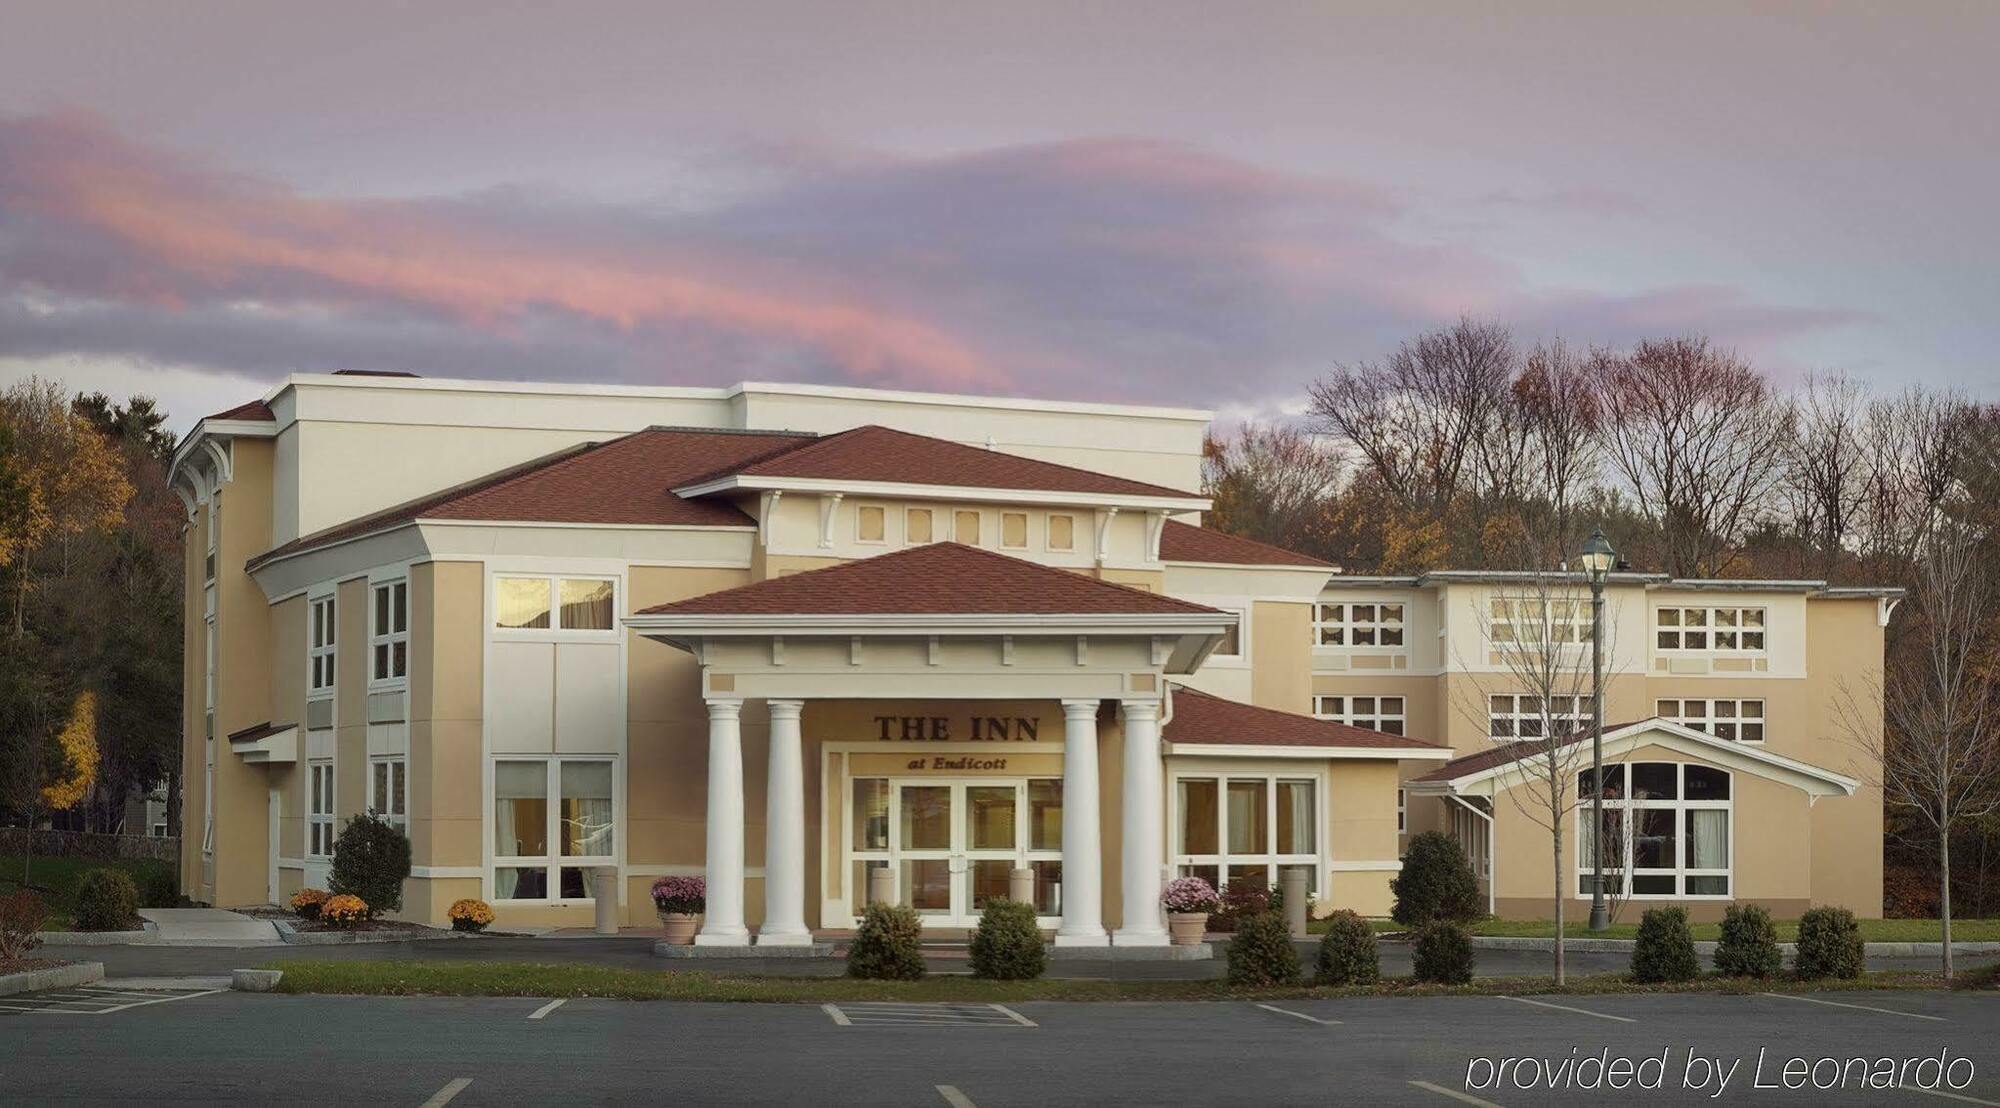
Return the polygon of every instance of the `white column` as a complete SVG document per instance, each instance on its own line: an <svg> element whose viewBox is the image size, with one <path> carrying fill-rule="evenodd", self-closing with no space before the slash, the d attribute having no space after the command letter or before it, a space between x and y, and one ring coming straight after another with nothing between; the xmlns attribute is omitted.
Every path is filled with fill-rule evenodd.
<svg viewBox="0 0 2000 1108"><path fill-rule="evenodd" d="M1159 904L1165 858L1161 754L1158 700L1129 700L1120 702L1124 736L1123 827L1122 874L1123 921L1113 937L1116 946L1156 946L1169 944Z"/></svg>
<svg viewBox="0 0 2000 1108"><path fill-rule="evenodd" d="M1100 947L1110 944L1102 922L1099 783L1096 721L1099 705L1098 700L1062 700L1065 717L1062 828L1062 890L1061 921L1054 940L1057 946Z"/></svg>
<svg viewBox="0 0 2000 1108"><path fill-rule="evenodd" d="M804 919L805 883L804 783L800 724L803 702L794 700L768 701L770 723L765 856L765 918L756 938L759 946L807 946L814 941Z"/></svg>
<svg viewBox="0 0 2000 1108"><path fill-rule="evenodd" d="M744 816L742 756L740 726L740 700L708 700L709 744L706 859L705 863L706 909L702 928L694 940L697 946L742 946L750 943L743 912L744 877Z"/></svg>

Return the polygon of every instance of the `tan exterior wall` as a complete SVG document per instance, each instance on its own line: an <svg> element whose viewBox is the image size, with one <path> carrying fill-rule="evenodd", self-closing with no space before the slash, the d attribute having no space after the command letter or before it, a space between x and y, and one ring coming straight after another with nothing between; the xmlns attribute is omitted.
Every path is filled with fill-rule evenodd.
<svg viewBox="0 0 2000 1108"><path fill-rule="evenodd" d="M1254 602L1252 606L1250 635L1252 656L1251 702L1257 706L1304 714L1312 713L1312 676L1309 668L1311 609L1307 604Z"/></svg>
<svg viewBox="0 0 2000 1108"><path fill-rule="evenodd" d="M307 650L307 601L300 595L269 606L268 612L273 638L272 693L273 723L279 725L296 724L300 726L300 764L263 766L268 786L278 791L280 806L278 857L297 860L304 852L306 806L303 733ZM280 873L280 885L283 892L284 874ZM293 868L292 873L295 880L300 872Z"/></svg>
<svg viewBox="0 0 2000 1108"><path fill-rule="evenodd" d="M1847 906L1866 919L1882 915L1883 853L1883 800L1880 765L1868 756L1855 731L1879 735L1884 724L1879 699L1882 682L1885 636L1874 600L1817 601L1808 608L1808 671L1843 675L1829 691L1808 698L1805 707L1806 733L1819 735L1815 760L1856 778L1862 783L1855 796L1818 804L1812 813L1812 894L1814 903Z"/></svg>
<svg viewBox="0 0 2000 1108"><path fill-rule="evenodd" d="M224 486L217 556L217 695L216 716L215 881L211 900L219 906L261 904L268 902L269 801L265 771L232 754L226 735L272 720L273 639L267 599L241 567L270 545L272 447L264 442L238 442L233 453L234 479ZM205 547L205 534L195 532L197 547ZM202 694L197 686L196 710L199 714ZM197 561L196 580L202 575Z"/></svg>
<svg viewBox="0 0 2000 1108"><path fill-rule="evenodd" d="M1316 906L1316 914L1324 915L1343 907L1367 916L1387 916L1393 901L1389 884L1395 872L1381 869L1343 870L1338 863L1377 863L1400 859L1395 790L1399 775L1398 762L1345 760L1328 763L1325 826L1328 852L1334 867L1328 878L1327 892Z"/></svg>
<svg viewBox="0 0 2000 1108"><path fill-rule="evenodd" d="M439 562L414 565L410 577L411 635L408 799L413 861L432 868L482 865L481 729L483 709L484 575L479 563ZM406 890L406 906L417 902L417 878Z"/></svg>
<svg viewBox="0 0 2000 1108"><path fill-rule="evenodd" d="M367 580L358 578L340 582L336 592L337 648L339 660L336 667L335 792L334 824L336 835L346 820L366 809L368 642L370 592Z"/></svg>

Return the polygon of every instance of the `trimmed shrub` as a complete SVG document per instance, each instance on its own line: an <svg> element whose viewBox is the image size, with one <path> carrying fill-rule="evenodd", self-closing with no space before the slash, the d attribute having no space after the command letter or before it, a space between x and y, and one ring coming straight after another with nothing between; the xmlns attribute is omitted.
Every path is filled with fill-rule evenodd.
<svg viewBox="0 0 2000 1108"><path fill-rule="evenodd" d="M975 977L1002 980L1025 980L1041 977L1046 967L1047 951L1032 905L998 897L987 904L970 945L970 964Z"/></svg>
<svg viewBox="0 0 2000 1108"><path fill-rule="evenodd" d="M1647 910L1642 917L1631 962L1632 980L1643 983L1691 981L1700 975L1700 964L1696 954L1686 911L1680 907L1661 907Z"/></svg>
<svg viewBox="0 0 2000 1108"><path fill-rule="evenodd" d="M1475 958L1469 931L1460 924L1446 920L1437 920L1421 926L1416 933L1413 956L1413 978L1420 982L1462 986L1472 980Z"/></svg>
<svg viewBox="0 0 2000 1108"><path fill-rule="evenodd" d="M73 912L78 929L84 931L108 931L127 930L133 927L138 905L138 891L129 875L118 869L100 868L84 872L75 889Z"/></svg>
<svg viewBox="0 0 2000 1108"><path fill-rule="evenodd" d="M1324 986L1370 985L1379 979L1379 954L1377 940L1370 924L1356 913L1347 909L1339 909L1327 917L1328 928L1322 937L1316 957L1315 983Z"/></svg>
<svg viewBox="0 0 2000 1108"><path fill-rule="evenodd" d="M1715 955L1716 970L1725 976L1764 978L1772 977L1782 970L1782 956L1778 943L1776 929L1767 910L1757 905L1729 905L1720 929L1720 940Z"/></svg>
<svg viewBox="0 0 2000 1108"><path fill-rule="evenodd" d="M1300 974L1299 956L1291 935L1282 917L1273 912L1266 911L1241 917L1227 948L1227 981L1233 985L1258 986L1290 985L1296 982Z"/></svg>
<svg viewBox="0 0 2000 1108"><path fill-rule="evenodd" d="M1259 880L1243 879L1225 884L1219 894L1220 904L1212 915L1208 925L1209 930L1219 932L1234 932L1248 917L1275 911L1273 906L1274 890Z"/></svg>
<svg viewBox="0 0 2000 1108"><path fill-rule="evenodd" d="M926 970L920 947L921 922L913 907L878 903L868 906L848 953L847 972L850 977L889 980L916 980L925 977Z"/></svg>
<svg viewBox="0 0 2000 1108"><path fill-rule="evenodd" d="M1819 907L1805 911L1799 922L1795 970L1800 979L1827 978L1850 979L1860 977L1865 965L1865 950L1856 920L1851 910L1835 907Z"/></svg>
<svg viewBox="0 0 2000 1108"><path fill-rule="evenodd" d="M1401 871L1390 883L1395 900L1391 918L1407 926L1419 927L1434 920L1466 922L1479 918L1483 914L1476 879L1463 850L1447 836L1439 832L1425 832L1413 837L1403 858Z"/></svg>
<svg viewBox="0 0 2000 1108"><path fill-rule="evenodd" d="M34 893L24 889L0 897L0 962L22 959L41 943L37 933L50 914L46 904Z"/></svg>
<svg viewBox="0 0 2000 1108"><path fill-rule="evenodd" d="M397 826L371 814L361 814L349 819L338 835L331 869L330 890L334 893L352 895L365 902L371 915L379 912L401 910L403 883L411 873L411 847L408 837Z"/></svg>
<svg viewBox="0 0 2000 1108"><path fill-rule="evenodd" d="M141 907L149 909L178 907L180 899L177 874L172 868L162 866L147 869L142 875L139 885Z"/></svg>
<svg viewBox="0 0 2000 1108"><path fill-rule="evenodd" d="M371 907L360 898L351 894L335 894L322 905L319 918L330 926L339 929L351 929L366 921L372 914Z"/></svg>

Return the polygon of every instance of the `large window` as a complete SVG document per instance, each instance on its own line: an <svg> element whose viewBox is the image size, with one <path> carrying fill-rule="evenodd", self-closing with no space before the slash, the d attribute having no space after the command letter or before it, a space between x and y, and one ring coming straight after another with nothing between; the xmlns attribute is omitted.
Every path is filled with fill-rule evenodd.
<svg viewBox="0 0 2000 1108"><path fill-rule="evenodd" d="M309 601L308 622L309 646L309 672L308 695L324 695L332 693L335 687L336 628L335 613L335 596L330 595Z"/></svg>
<svg viewBox="0 0 2000 1108"><path fill-rule="evenodd" d="M1716 653L1763 653L1766 648L1766 613L1764 608L1732 607L1663 607L1656 611L1656 648L1663 651L1686 651Z"/></svg>
<svg viewBox="0 0 2000 1108"><path fill-rule="evenodd" d="M1661 699L1656 702L1656 715L1728 741L1761 742L1765 739L1765 707L1762 699Z"/></svg>
<svg viewBox="0 0 2000 1108"><path fill-rule="evenodd" d="M595 895L590 867L614 864L616 818L615 761L608 758L506 759L494 762L495 896L511 900L587 900Z"/></svg>
<svg viewBox="0 0 2000 1108"><path fill-rule="evenodd" d="M375 683L399 682L407 678L408 658L408 594L407 581L380 582L374 586L370 629L371 667L371 681Z"/></svg>
<svg viewBox="0 0 2000 1108"><path fill-rule="evenodd" d="M1402 647L1404 643L1405 606L1401 603L1356 602L1352 603L1320 603L1315 606L1313 629L1315 645L1330 647Z"/></svg>
<svg viewBox="0 0 2000 1108"><path fill-rule="evenodd" d="M1731 893L1731 775L1725 770L1693 763L1644 762L1606 767L1603 780L1606 893L1644 898L1727 898ZM1578 777L1579 896L1590 896L1594 881L1595 840L1589 833L1594 774L1587 770Z"/></svg>
<svg viewBox="0 0 2000 1108"><path fill-rule="evenodd" d="M1400 736L1405 734L1406 720L1406 700L1400 696L1355 695L1315 696L1314 713L1316 717L1370 730Z"/></svg>
<svg viewBox="0 0 2000 1108"><path fill-rule="evenodd" d="M495 628L510 630L609 631L615 629L615 586L613 580L602 578L519 576L497 576L494 580Z"/></svg>
<svg viewBox="0 0 2000 1108"><path fill-rule="evenodd" d="M1546 732L1553 730L1556 738L1586 730L1591 719L1591 698L1583 695L1559 695L1546 698L1522 694L1503 694L1489 696L1489 737L1501 741L1524 740L1539 741L1550 736Z"/></svg>
<svg viewBox="0 0 2000 1108"><path fill-rule="evenodd" d="M1276 885L1285 870L1295 868L1305 872L1309 891L1317 896L1319 885L1317 781L1310 778L1235 774L1223 776L1180 776L1175 779L1177 817L1175 863L1181 875L1201 877L1220 889L1233 882L1247 882L1264 888Z"/></svg>
<svg viewBox="0 0 2000 1108"><path fill-rule="evenodd" d="M1532 647L1590 642L1592 628L1592 612L1589 602L1565 597L1519 596L1496 596L1490 602L1489 638L1494 645L1521 644Z"/></svg>
<svg viewBox="0 0 2000 1108"><path fill-rule="evenodd" d="M369 811L400 828L407 828L407 761L401 756L374 758L370 763Z"/></svg>
<svg viewBox="0 0 2000 1108"><path fill-rule="evenodd" d="M334 763L330 760L315 760L308 764L308 810L306 854L315 858L329 858L333 853L334 841Z"/></svg>

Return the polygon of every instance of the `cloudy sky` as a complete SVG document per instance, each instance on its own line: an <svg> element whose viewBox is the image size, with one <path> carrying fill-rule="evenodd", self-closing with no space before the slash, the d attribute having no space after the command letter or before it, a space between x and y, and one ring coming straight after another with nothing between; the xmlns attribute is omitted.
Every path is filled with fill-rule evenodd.
<svg viewBox="0 0 2000 1108"><path fill-rule="evenodd" d="M2000 80L1991 64L2000 7L1984 0L1877 3L1140 4L172 3L13 0L0 37L0 382L39 372L82 386L161 395L181 428L291 372L373 367L447 376L703 384L779 379L1279 411L1330 365L1378 357L1402 335L1464 313L1507 321L1521 337L1621 343L1649 334L1705 331L1783 376L1840 369L1884 385L1951 385L2000 400Z"/></svg>

